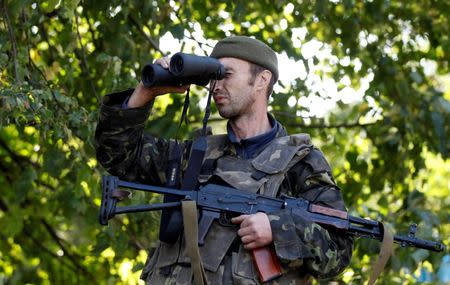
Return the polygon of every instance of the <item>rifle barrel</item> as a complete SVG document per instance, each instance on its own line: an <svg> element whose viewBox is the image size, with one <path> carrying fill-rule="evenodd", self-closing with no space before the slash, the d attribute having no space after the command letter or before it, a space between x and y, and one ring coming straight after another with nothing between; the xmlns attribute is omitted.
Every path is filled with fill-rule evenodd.
<svg viewBox="0 0 450 285"><path fill-rule="evenodd" d="M399 246L405 247L410 246L433 251L438 252L444 251L445 247L442 243L420 239L415 237L405 236L399 236L395 235L394 237L394 241L399 244L401 245Z"/></svg>
<svg viewBox="0 0 450 285"><path fill-rule="evenodd" d="M414 236L408 236L394 235L394 242L398 244L403 247L414 247L439 252L444 251L445 247L442 243L438 242L430 241L417 238ZM379 225L371 227L372 229L359 226L350 225L349 229L349 233L353 235L358 236L374 239L381 241L383 237Z"/></svg>

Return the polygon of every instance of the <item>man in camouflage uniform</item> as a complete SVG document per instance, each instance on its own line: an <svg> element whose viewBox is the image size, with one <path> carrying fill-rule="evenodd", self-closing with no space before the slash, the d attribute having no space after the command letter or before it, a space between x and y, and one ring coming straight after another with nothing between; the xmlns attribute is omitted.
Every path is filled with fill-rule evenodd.
<svg viewBox="0 0 450 285"><path fill-rule="evenodd" d="M341 194L333 179L330 167L321 152L311 144L309 136L304 134L288 136L283 126L267 112L267 102L278 76L277 58L272 49L260 41L246 37L230 37L218 42L210 56L217 58L225 66L226 72L225 78L215 82L213 93L214 100L221 116L228 119L227 135L207 136L208 145L199 179L200 184L216 183L270 196L288 195L294 197L301 197L320 205L345 210ZM276 213L260 213L235 217L231 221L236 227L224 227L215 221L206 237L205 246L200 247L200 254L209 284L260 284L249 250L265 246L272 246L282 265L283 275L268 284L306 284L309 276L328 278L338 275L350 262L353 240L349 237L326 229L300 216L294 215L289 210L281 210ZM156 185L164 185L169 153L174 144L173 140L166 140L143 134L144 124L148 117L155 98L162 94L184 92L188 86L146 88L140 83L135 89L105 96L101 109L96 135L98 161L112 174L125 179ZM175 244L160 242L156 250L149 258L141 276L148 284L193 284L193 275L182 234ZM189 156L189 143L183 143L181 147L185 161ZM163 68L168 68L168 58L156 60Z"/></svg>

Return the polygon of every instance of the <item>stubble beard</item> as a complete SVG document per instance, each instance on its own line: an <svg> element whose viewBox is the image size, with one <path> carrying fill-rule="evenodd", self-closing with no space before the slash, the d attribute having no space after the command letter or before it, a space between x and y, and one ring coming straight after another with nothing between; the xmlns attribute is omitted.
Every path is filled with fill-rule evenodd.
<svg viewBox="0 0 450 285"><path fill-rule="evenodd" d="M235 105L233 100L228 92L222 92L218 94L216 95L218 95L225 98L225 103L220 104L216 103L216 106L219 112L220 116L224 118L229 119L235 116L236 116L236 112L234 106Z"/></svg>
<svg viewBox="0 0 450 285"><path fill-rule="evenodd" d="M217 105L218 110L221 117L228 119L230 119L238 115L238 111L237 113L236 110L235 111L232 104L228 104L230 105Z"/></svg>
<svg viewBox="0 0 450 285"><path fill-rule="evenodd" d="M253 104L252 99L249 97L244 97L246 98L241 97L237 97L233 98L230 94L224 94L228 101L227 104L222 104L216 105L219 112L220 116L227 119L231 119L231 120L238 117L242 115L246 112L251 109L251 105ZM236 95L239 96L241 95Z"/></svg>

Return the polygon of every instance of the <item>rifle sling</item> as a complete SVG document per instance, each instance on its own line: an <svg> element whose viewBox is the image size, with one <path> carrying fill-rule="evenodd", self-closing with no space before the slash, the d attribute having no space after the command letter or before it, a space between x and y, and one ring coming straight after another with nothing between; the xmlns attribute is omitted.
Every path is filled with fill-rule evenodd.
<svg viewBox="0 0 450 285"><path fill-rule="evenodd" d="M184 233L186 244L186 249L189 257L191 261L191 267L194 278L194 283L197 285L207 285L206 275L201 259L198 244L198 224L197 209L195 201L187 200L182 201L183 224L188 226L184 226Z"/></svg>
<svg viewBox="0 0 450 285"><path fill-rule="evenodd" d="M372 285L375 284L376 280L383 270L393 252L393 234L390 228L386 227L383 223L379 223L380 228L383 232L383 237L380 252L377 260L374 266L369 280L368 285Z"/></svg>
<svg viewBox="0 0 450 285"><path fill-rule="evenodd" d="M206 136L201 136L193 142L187 168L182 182L182 189L191 190L195 190L197 186L198 181L198 177L200 173L202 166L203 161L206 151L207 145Z"/></svg>
<svg viewBox="0 0 450 285"><path fill-rule="evenodd" d="M159 233L159 239L164 242L172 244L176 242L181 231L182 224L181 223L181 215L178 209L163 209L161 213L161 217ZM179 188L180 181L181 157L181 149L177 140L175 140L173 147L170 148L168 165L166 171L166 187L175 189ZM164 203L175 202L180 200L178 196L165 194L164 197Z"/></svg>
<svg viewBox="0 0 450 285"><path fill-rule="evenodd" d="M191 154L189 158L188 165L181 186L182 189L191 190L195 190L197 185L198 177L202 166L203 158L205 154L207 144L205 134L202 134L202 136L194 141L191 148ZM182 231L182 218L179 210L175 209L167 209L162 211L161 218L159 237L160 240L171 244L175 243ZM174 145L169 154L169 162L166 171L167 182L166 183L166 187L175 188L179 188L180 184L180 176L181 170L182 154L177 138ZM189 88L186 94L185 101L180 122L178 128L176 137L178 137L178 132L184 120L187 123L187 112L189 105ZM178 201L178 197L171 195L164 195L164 203Z"/></svg>

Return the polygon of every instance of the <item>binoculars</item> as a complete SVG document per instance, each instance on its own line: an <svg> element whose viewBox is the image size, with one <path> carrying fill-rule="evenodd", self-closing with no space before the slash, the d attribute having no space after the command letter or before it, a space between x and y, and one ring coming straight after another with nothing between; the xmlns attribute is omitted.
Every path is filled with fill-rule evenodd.
<svg viewBox="0 0 450 285"><path fill-rule="evenodd" d="M188 84L194 84L203 86L207 85L210 80L220 80L224 78L225 74L225 68L217 59L206 56L197 56L178 52L170 59L170 68L168 70L157 64L148 64L143 67L142 74L142 81L145 87L164 86L180 86Z"/></svg>

